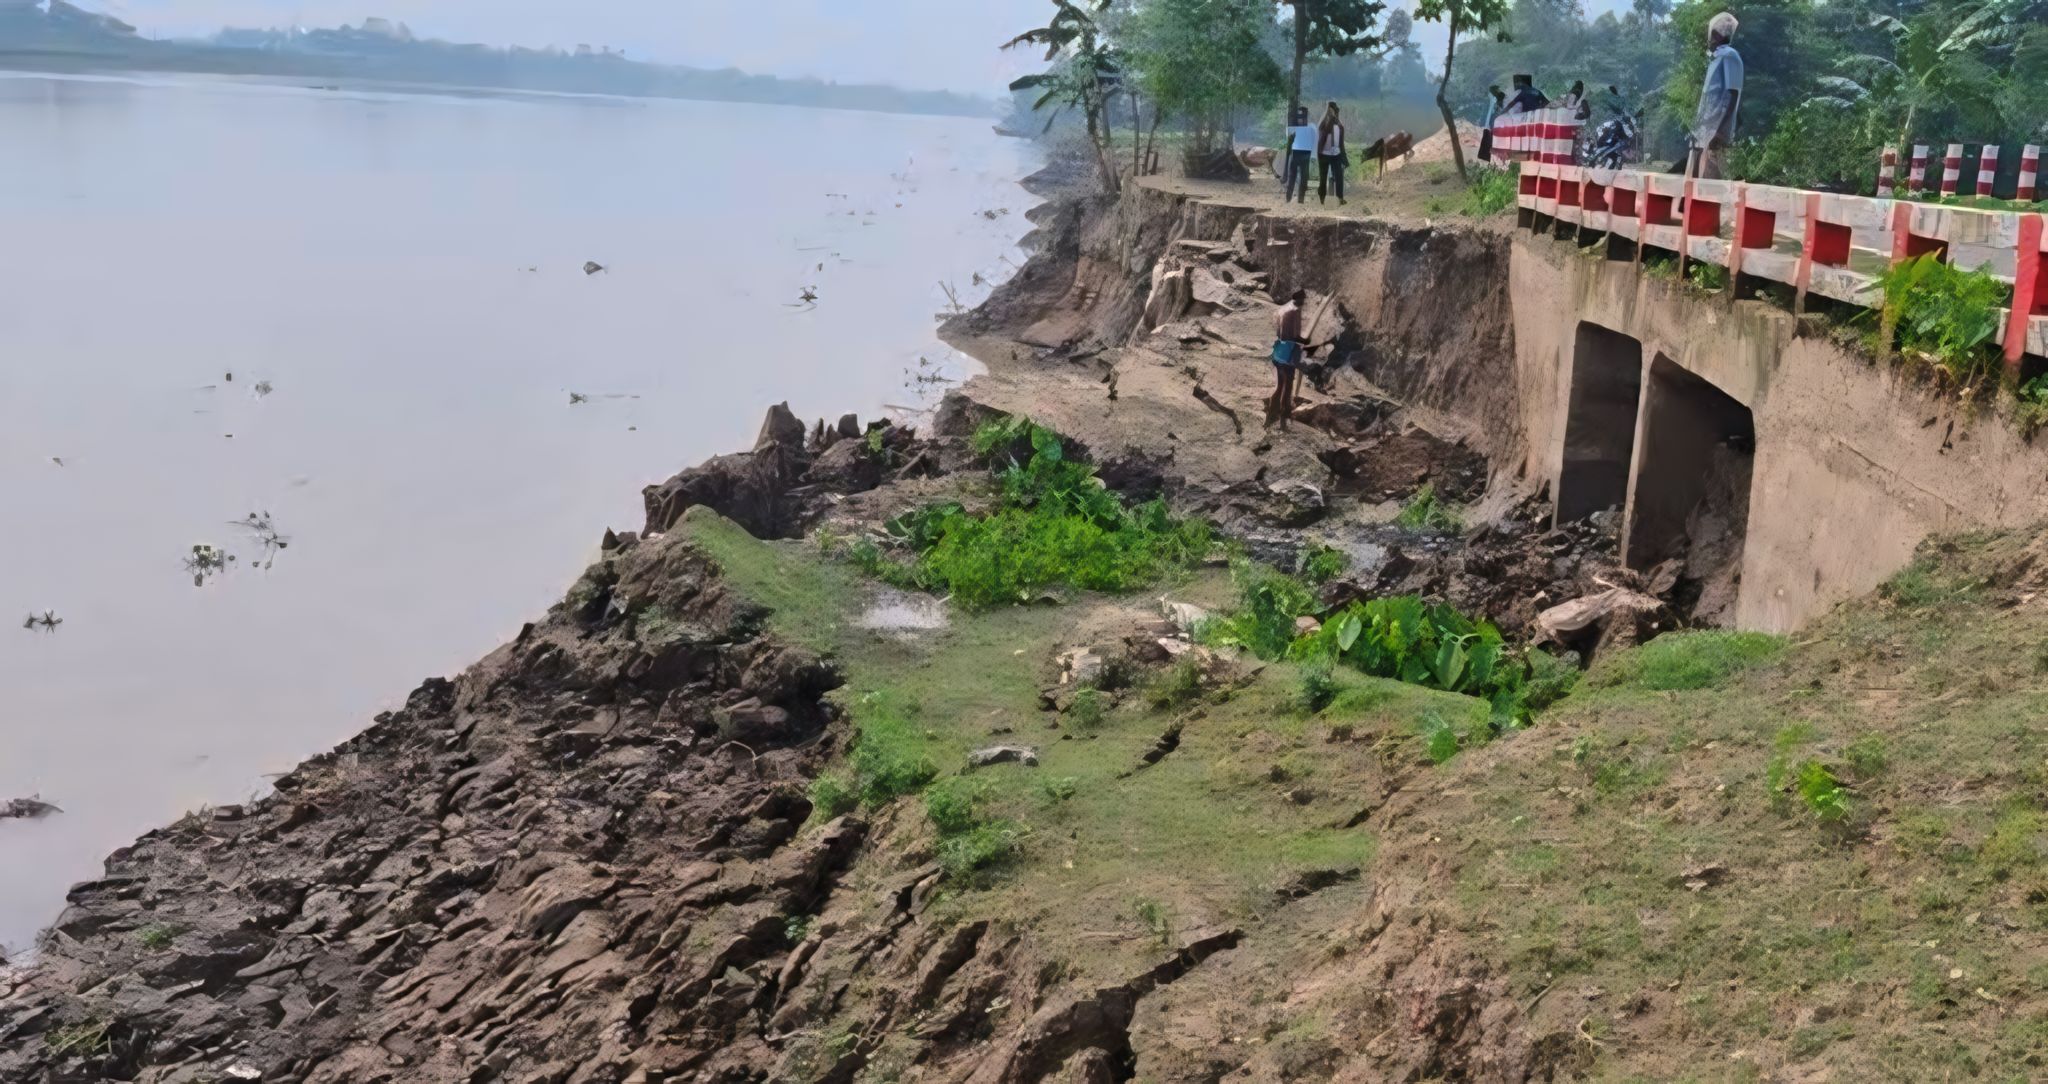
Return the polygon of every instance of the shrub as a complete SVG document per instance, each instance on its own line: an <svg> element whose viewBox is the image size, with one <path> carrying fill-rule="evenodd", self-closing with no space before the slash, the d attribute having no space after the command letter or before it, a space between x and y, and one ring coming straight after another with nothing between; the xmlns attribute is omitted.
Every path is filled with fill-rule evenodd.
<svg viewBox="0 0 2048 1084"><path fill-rule="evenodd" d="M1418 595L1384 597L1355 603L1326 619L1320 631L1298 642L1291 654L1300 659L1333 658L1372 675L1485 699L1491 702L1496 728L1526 722L1529 710L1525 701L1528 665L1508 653L1501 632L1489 622L1471 619L1445 604L1425 604Z"/></svg>
<svg viewBox="0 0 2048 1084"><path fill-rule="evenodd" d="M1147 700L1154 708L1163 710L1177 708L1192 703L1201 697L1203 672L1200 665L1193 657L1183 656L1161 673L1146 690Z"/></svg>
<svg viewBox="0 0 2048 1084"><path fill-rule="evenodd" d="M852 811L858 805L858 796L854 782L843 774L829 773L816 778L809 787L808 796L812 806L812 820L820 822L827 821Z"/></svg>
<svg viewBox="0 0 2048 1084"><path fill-rule="evenodd" d="M949 880L958 883L969 880L974 873L993 867L1014 855L1021 829L1009 821L993 821L941 839L937 857L942 870Z"/></svg>
<svg viewBox="0 0 2048 1084"><path fill-rule="evenodd" d="M1519 186L1519 165L1503 170L1489 168L1477 170L1471 184L1466 190L1462 201L1461 212L1468 217L1489 217L1515 208L1518 202Z"/></svg>
<svg viewBox="0 0 2048 1084"><path fill-rule="evenodd" d="M1314 544L1304 551L1301 560L1301 576L1308 584L1320 586L1342 575L1350 566L1350 558L1345 552L1323 544Z"/></svg>
<svg viewBox="0 0 2048 1084"><path fill-rule="evenodd" d="M1618 656L1601 671L1600 684L1607 685L1631 684L1655 691L1694 690L1716 687L1741 670L1769 661L1782 652L1786 641L1781 637L1764 633L1716 631L1669 632Z"/></svg>
<svg viewBox="0 0 2048 1084"><path fill-rule="evenodd" d="M1419 732L1425 743L1426 754L1432 763L1440 765L1446 763L1457 755L1461 746L1460 736L1454 727L1437 711L1429 711L1419 723Z"/></svg>
<svg viewBox="0 0 2048 1084"><path fill-rule="evenodd" d="M923 793L927 815L942 836L959 834L973 829L980 821L978 811L983 798L983 788L965 779L956 777L931 786Z"/></svg>
<svg viewBox="0 0 2048 1084"><path fill-rule="evenodd" d="M1327 659L1314 659L1305 664L1300 671L1296 699L1297 706L1309 713L1318 713L1326 709L1336 698L1341 689L1331 664Z"/></svg>
<svg viewBox="0 0 2048 1084"><path fill-rule="evenodd" d="M1847 790L1828 766L1816 760L1809 760L1800 767L1796 779L1796 788L1801 798L1810 810L1823 822L1838 822L1846 818L1849 812L1849 796Z"/></svg>
<svg viewBox="0 0 2048 1084"><path fill-rule="evenodd" d="M1100 691L1094 688L1084 688L1076 692L1066 712L1066 716L1070 724L1081 730L1092 730L1102 723L1105 714L1104 699Z"/></svg>
<svg viewBox="0 0 2048 1084"><path fill-rule="evenodd" d="M1895 328L1900 348L1929 356L1960 384L1969 385L1998 370L1994 341L1999 329L1999 309L2009 303L2009 287L1986 272L1958 270L1931 253L1892 265L1879 277L1884 299L1883 317L1887 327Z"/></svg>
<svg viewBox="0 0 2048 1084"><path fill-rule="evenodd" d="M1029 600L1037 592L1057 584L1085 590L1120 591L1139 586L1206 556L1214 542L1206 523L1174 518L1161 500L1131 508L1102 485L1092 466L1070 458L1061 436L1024 418L984 425L975 443L1008 460L996 470L1003 497L997 510L973 515L956 502L941 502L892 519L885 528L917 556L909 564L891 560L876 547L856 544L850 556L865 572L899 585L945 592L972 609Z"/></svg>
<svg viewBox="0 0 2048 1084"><path fill-rule="evenodd" d="M1532 713L1544 710L1569 695L1583 677L1576 652L1568 652L1562 658L1537 647L1529 651L1526 656L1529 672L1523 699L1526 706Z"/></svg>
<svg viewBox="0 0 2048 1084"><path fill-rule="evenodd" d="M1240 557L1232 562L1232 578L1238 594L1238 608L1232 615L1210 621L1199 631L1200 639L1212 645L1242 647L1265 659L1282 657L1297 638L1296 621L1301 617L1315 613L1320 607L1315 595L1301 582L1270 567Z"/></svg>
<svg viewBox="0 0 2048 1084"><path fill-rule="evenodd" d="M1054 803L1064 802L1071 799L1079 792L1079 778L1068 776L1045 776L1040 779L1040 791L1048 801Z"/></svg>
<svg viewBox="0 0 2048 1084"><path fill-rule="evenodd" d="M1426 483L1412 495L1394 521L1397 526L1408 529L1444 532L1455 532L1463 529L1462 517L1454 506L1439 499L1433 484Z"/></svg>

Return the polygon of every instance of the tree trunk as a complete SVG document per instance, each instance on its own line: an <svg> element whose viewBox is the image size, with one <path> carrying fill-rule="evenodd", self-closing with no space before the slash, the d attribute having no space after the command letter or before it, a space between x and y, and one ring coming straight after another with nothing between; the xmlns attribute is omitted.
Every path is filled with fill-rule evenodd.
<svg viewBox="0 0 2048 1084"><path fill-rule="evenodd" d="M1292 124L1295 111L1302 105L1303 81L1307 50L1308 14L1306 10L1309 0L1290 0L1294 10L1294 32L1290 106L1287 123Z"/></svg>
<svg viewBox="0 0 2048 1084"><path fill-rule="evenodd" d="M1133 89L1128 89L1126 95L1131 115L1131 123L1133 138L1132 154L1133 158L1132 176L1135 178L1143 175L1140 102L1137 92Z"/></svg>
<svg viewBox="0 0 2048 1084"><path fill-rule="evenodd" d="M1117 170L1104 145L1106 112L1104 100L1097 93L1089 96L1084 109L1088 135L1106 191L1110 195L1120 194L1120 184Z"/></svg>
<svg viewBox="0 0 2048 1084"><path fill-rule="evenodd" d="M1156 169L1157 154L1156 149L1157 134L1162 120L1162 109L1156 101L1149 130L1146 137L1146 147L1143 160L1148 173Z"/></svg>
<svg viewBox="0 0 2048 1084"><path fill-rule="evenodd" d="M1442 116L1447 126L1456 167L1461 178L1469 183L1469 175L1453 113L1447 99L1447 86L1452 73L1458 27L1455 17L1448 21L1448 40L1445 63L1436 98Z"/></svg>

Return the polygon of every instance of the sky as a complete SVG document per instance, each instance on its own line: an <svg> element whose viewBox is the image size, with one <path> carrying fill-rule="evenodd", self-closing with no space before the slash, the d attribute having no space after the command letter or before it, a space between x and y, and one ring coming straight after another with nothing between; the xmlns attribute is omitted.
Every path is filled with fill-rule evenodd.
<svg viewBox="0 0 2048 1084"><path fill-rule="evenodd" d="M633 58L711 68L735 67L754 72L997 95L1011 78L1035 69L1036 55L1028 50L1002 53L996 47L1020 31L1042 23L1051 6L1044 0L82 0L81 6L110 12L157 36L207 35L223 27L334 26L376 15L407 23L416 34L450 40L536 47L584 44L622 48ZM1414 36L1431 68L1441 64L1445 35L1441 25L1417 22ZM1589 14L1626 7L1626 0L1585 0Z"/></svg>
<svg viewBox="0 0 2048 1084"><path fill-rule="evenodd" d="M537 47L584 44L622 48L633 58L711 68L734 67L761 74L803 76L992 95L1032 67L1029 51L1002 53L996 47L1019 32L1042 23L1051 6L1044 0L76 0L80 6L117 15L147 34L170 37L209 34L223 27L334 26L375 15L406 23L418 35L456 41Z"/></svg>

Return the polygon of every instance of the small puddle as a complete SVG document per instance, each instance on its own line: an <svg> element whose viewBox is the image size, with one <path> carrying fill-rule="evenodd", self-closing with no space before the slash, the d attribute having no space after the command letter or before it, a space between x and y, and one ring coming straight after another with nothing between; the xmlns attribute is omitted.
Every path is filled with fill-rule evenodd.
<svg viewBox="0 0 2048 1084"><path fill-rule="evenodd" d="M932 597L885 589L878 594L856 622L858 627L887 633L906 634L944 629L949 623L943 601Z"/></svg>

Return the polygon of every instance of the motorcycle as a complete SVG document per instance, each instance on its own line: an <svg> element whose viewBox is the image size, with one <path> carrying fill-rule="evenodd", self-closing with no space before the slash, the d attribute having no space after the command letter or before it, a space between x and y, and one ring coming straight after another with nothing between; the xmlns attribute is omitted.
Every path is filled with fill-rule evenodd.
<svg viewBox="0 0 2048 1084"><path fill-rule="evenodd" d="M1641 135L1644 110L1629 112L1616 87L1610 86L1607 104L1608 118L1596 128L1580 128L1579 146L1575 150L1575 160L1579 165L1607 169L1618 169L1637 164L1641 159Z"/></svg>

